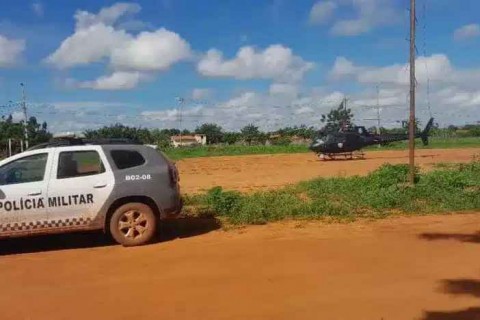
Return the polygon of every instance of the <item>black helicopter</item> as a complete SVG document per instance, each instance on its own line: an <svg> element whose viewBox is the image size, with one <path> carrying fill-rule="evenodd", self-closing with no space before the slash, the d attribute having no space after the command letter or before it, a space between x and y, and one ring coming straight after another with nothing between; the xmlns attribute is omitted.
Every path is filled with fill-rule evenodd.
<svg viewBox="0 0 480 320"><path fill-rule="evenodd" d="M352 159L357 155L354 153L358 152L358 156L363 157L362 148L372 145L382 145L397 141L409 140L408 134L374 134L369 132L362 126L354 126L349 128L343 129L337 132L320 132L316 138L315 137L309 148L323 159L327 158L334 159L341 157ZM433 124L433 118L431 118L423 131L415 134L415 138L421 138L424 145L428 145L428 138L429 132Z"/></svg>

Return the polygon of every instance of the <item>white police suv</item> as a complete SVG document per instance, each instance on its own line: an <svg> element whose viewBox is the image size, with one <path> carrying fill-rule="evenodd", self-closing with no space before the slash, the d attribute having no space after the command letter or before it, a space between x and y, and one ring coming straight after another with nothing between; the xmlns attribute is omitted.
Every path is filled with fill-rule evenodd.
<svg viewBox="0 0 480 320"><path fill-rule="evenodd" d="M11 237L41 234L101 229L111 234L116 241L125 246L141 245L150 241L155 234L158 221L162 218L174 216L181 211L182 203L178 183L179 177L177 169L163 154L150 147L127 140L102 140L94 141L68 136L54 139L50 142L36 146L24 152L0 161L0 237Z"/></svg>

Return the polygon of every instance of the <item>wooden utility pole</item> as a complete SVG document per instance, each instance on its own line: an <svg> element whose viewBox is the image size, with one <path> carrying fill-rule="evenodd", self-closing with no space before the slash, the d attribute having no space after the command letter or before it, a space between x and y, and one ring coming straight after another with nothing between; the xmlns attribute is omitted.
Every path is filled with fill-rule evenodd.
<svg viewBox="0 0 480 320"><path fill-rule="evenodd" d="M379 91L379 87L377 84L376 88L377 100L376 110L377 116L377 130L376 130L378 135L380 135L381 132L380 131L381 122L380 115L380 106L379 97L380 93ZM380 147L381 145L379 144L378 146Z"/></svg>
<svg viewBox="0 0 480 320"><path fill-rule="evenodd" d="M409 127L409 181L412 186L415 182L415 117L415 88L416 84L415 73L415 33L416 21L415 0L410 0L410 104Z"/></svg>
<svg viewBox="0 0 480 320"><path fill-rule="evenodd" d="M182 110L184 102L184 98L183 97L179 97L178 100L179 104L178 115L179 124L180 138L180 146L184 146L182 144L183 137L182 130L182 119L183 113L182 115L183 110Z"/></svg>

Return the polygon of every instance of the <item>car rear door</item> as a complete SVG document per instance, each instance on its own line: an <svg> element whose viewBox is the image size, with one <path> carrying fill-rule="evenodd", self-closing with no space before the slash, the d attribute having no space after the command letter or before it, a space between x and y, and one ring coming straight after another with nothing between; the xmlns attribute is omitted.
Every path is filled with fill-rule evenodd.
<svg viewBox="0 0 480 320"><path fill-rule="evenodd" d="M54 158L48 191L48 215L49 219L57 221L64 227L81 228L91 226L95 223L95 219L106 201L112 192L114 185L114 176L111 168L105 156L101 146L79 146L75 147L58 148L55 152Z"/></svg>
<svg viewBox="0 0 480 320"><path fill-rule="evenodd" d="M48 179L52 165L53 151L49 150L41 150L18 156L0 166L0 236L21 233L32 233L47 229L51 226L47 216L47 200L46 202Z"/></svg>

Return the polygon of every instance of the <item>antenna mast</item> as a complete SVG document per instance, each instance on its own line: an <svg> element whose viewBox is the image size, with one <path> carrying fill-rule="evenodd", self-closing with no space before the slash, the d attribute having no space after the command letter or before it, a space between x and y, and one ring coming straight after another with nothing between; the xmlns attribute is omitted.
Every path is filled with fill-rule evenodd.
<svg viewBox="0 0 480 320"><path fill-rule="evenodd" d="M412 186L415 182L415 117L415 87L416 83L415 74L415 35L416 19L415 0L410 0L410 104L409 127L409 181Z"/></svg>
<svg viewBox="0 0 480 320"><path fill-rule="evenodd" d="M25 149L28 149L29 147L28 132L28 120L27 111L26 100L25 87L24 83L20 83L20 84L22 88L22 109L24 116L24 129L25 145Z"/></svg>

